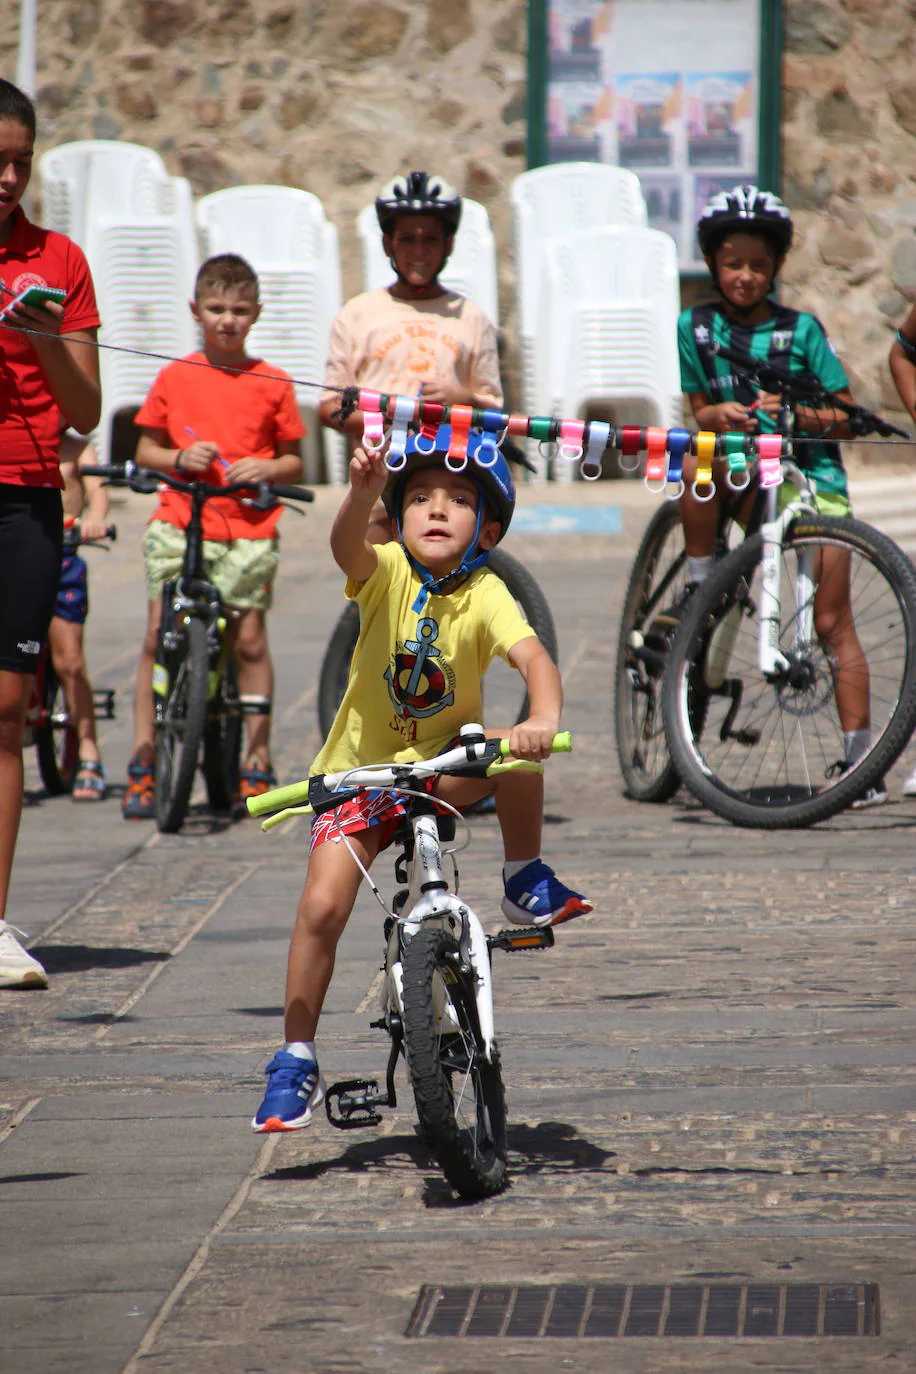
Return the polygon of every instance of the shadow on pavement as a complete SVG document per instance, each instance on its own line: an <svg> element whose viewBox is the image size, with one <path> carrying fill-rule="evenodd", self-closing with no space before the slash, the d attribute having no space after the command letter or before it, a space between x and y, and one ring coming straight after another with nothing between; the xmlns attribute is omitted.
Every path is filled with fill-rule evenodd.
<svg viewBox="0 0 916 1374"><path fill-rule="evenodd" d="M523 1176L542 1173L575 1174L602 1170L615 1155L593 1144L568 1123L553 1121L532 1126L525 1124L510 1125L508 1132L508 1184ZM377 1137L356 1142L344 1149L341 1155L277 1169L263 1176L271 1181L311 1182L335 1172L363 1173L410 1161L421 1171L439 1170L434 1156L418 1133ZM477 1200L456 1197L449 1184L437 1172L425 1181L423 1203L428 1208L473 1206Z"/></svg>
<svg viewBox="0 0 916 1374"><path fill-rule="evenodd" d="M345 1148L340 1155L311 1162L277 1169L263 1176L273 1181L313 1181L333 1172L365 1173L371 1169L383 1168L395 1161L400 1164L407 1158L421 1168L429 1167L432 1155L416 1134L403 1134L360 1140Z"/></svg>
<svg viewBox="0 0 916 1374"><path fill-rule="evenodd" d="M563 1122L549 1121L534 1125L522 1124L510 1125L508 1132L510 1174L531 1174L552 1171L567 1173L584 1173L602 1169L610 1160L616 1157L614 1152L605 1150L583 1137L573 1125Z"/></svg>
<svg viewBox="0 0 916 1374"><path fill-rule="evenodd" d="M82 944L67 945L39 945L30 947L30 953L42 963L49 974L83 972L98 968L120 969L151 963L162 963L172 958L168 952L119 947L95 947Z"/></svg>

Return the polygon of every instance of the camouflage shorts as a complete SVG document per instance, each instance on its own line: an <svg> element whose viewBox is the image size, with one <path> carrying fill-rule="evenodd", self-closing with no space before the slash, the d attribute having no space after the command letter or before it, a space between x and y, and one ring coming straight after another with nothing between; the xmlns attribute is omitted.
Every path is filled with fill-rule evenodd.
<svg viewBox="0 0 916 1374"><path fill-rule="evenodd" d="M239 539L231 541L203 541L203 573L218 589L226 605L242 610L253 609L267 611L272 603L272 590L279 560L279 540L275 537L263 539ZM160 598L164 583L180 574L185 547L185 531L167 522L153 519L142 535L148 599L153 602Z"/></svg>

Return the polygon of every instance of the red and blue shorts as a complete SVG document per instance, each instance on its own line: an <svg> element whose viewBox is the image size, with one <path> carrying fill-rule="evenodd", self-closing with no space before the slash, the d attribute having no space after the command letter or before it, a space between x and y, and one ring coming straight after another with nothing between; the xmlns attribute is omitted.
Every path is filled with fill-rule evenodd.
<svg viewBox="0 0 916 1374"><path fill-rule="evenodd" d="M318 846L329 841L339 841L343 835L353 835L379 826L383 827L379 852L390 845L400 822L408 813L407 799L397 792L389 789L362 789L358 794L334 809L321 814L312 821L309 849L310 853ZM428 779L423 782L414 784L414 790L432 794L435 780Z"/></svg>

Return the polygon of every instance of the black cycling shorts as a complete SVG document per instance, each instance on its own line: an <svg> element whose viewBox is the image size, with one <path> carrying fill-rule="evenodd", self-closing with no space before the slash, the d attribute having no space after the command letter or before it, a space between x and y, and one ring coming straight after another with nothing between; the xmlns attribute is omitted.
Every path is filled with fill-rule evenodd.
<svg viewBox="0 0 916 1374"><path fill-rule="evenodd" d="M0 483L0 670L34 674L52 616L60 578L63 541L63 525L61 491L26 487Z"/></svg>

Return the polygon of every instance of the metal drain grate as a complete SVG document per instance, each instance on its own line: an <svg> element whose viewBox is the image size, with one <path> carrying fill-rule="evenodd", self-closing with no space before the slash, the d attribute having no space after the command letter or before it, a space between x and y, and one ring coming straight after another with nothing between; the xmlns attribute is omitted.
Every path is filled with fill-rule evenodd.
<svg viewBox="0 0 916 1374"><path fill-rule="evenodd" d="M407 1337L582 1338L665 1337L833 1337L878 1336L880 1327L878 1284L709 1284L643 1285L635 1284L533 1286L490 1285L450 1287L424 1284L406 1330Z"/></svg>

